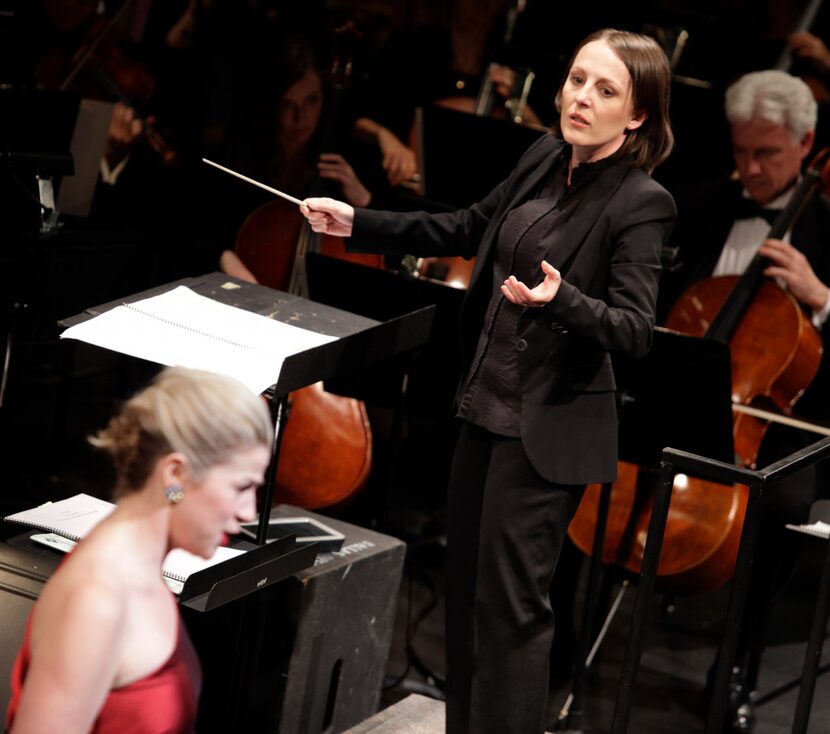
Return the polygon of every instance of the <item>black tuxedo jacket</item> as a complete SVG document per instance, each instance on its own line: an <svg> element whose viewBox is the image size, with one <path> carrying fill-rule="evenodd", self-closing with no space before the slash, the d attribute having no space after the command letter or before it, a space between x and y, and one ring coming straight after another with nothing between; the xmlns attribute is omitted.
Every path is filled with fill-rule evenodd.
<svg viewBox="0 0 830 734"><path fill-rule="evenodd" d="M662 248L670 232L676 214L672 197L643 171L622 158L602 170L571 215L551 237L546 259L563 274L557 297L543 308L525 308L515 333L522 384L521 439L532 465L545 479L562 484L582 484L616 479L617 429L614 377L609 352L618 350L633 355L644 355L649 348L654 320ZM461 345L463 370L469 369L492 290L492 256L499 231L507 213L532 197L557 165L562 165L564 144L547 134L525 152L514 171L482 201L466 210L443 214L397 213L357 210L352 237L360 248L425 256L458 255L477 259L461 312Z"/></svg>
<svg viewBox="0 0 830 734"><path fill-rule="evenodd" d="M725 184L709 188L705 196L700 197L683 208L671 242L678 247L682 267L677 289L681 292L699 280L711 276L736 217L742 189L740 182L731 181ZM827 256L830 227L830 201L820 195L809 202L793 227L791 239L794 246L806 255L817 275L824 281L830 261Z"/></svg>

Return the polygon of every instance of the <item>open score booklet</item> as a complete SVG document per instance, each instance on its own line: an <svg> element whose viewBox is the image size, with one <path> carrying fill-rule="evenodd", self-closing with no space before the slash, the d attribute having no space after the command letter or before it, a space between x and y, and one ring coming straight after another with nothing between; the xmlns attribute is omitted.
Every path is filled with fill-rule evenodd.
<svg viewBox="0 0 830 734"><path fill-rule="evenodd" d="M66 540L51 539L47 536L33 536L34 540L55 549L67 552L115 509L115 504L82 493L66 499L49 503L5 517L6 521L36 528L58 536ZM179 593L186 579L192 574L241 554L245 551L220 546L210 559L201 558L181 549L173 549L163 561L162 574L169 586L175 593Z"/></svg>

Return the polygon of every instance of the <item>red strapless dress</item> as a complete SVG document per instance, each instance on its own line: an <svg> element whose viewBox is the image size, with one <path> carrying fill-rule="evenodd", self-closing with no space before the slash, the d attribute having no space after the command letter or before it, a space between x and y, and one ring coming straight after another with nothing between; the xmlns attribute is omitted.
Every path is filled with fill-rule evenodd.
<svg viewBox="0 0 830 734"><path fill-rule="evenodd" d="M201 678L201 667L186 630L179 618L176 647L170 658L154 673L120 688L111 690L89 734L182 734L194 731ZM30 615L23 644L15 661L11 677L11 697L6 716L6 728L11 730L30 662L29 641Z"/></svg>

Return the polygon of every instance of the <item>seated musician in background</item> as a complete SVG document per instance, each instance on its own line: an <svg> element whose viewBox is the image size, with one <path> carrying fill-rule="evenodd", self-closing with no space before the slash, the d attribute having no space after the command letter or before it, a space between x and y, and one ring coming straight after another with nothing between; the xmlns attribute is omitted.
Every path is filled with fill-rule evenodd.
<svg viewBox="0 0 830 734"><path fill-rule="evenodd" d="M355 206L368 206L373 199L373 194L358 176L345 156L331 151L344 148L348 131L343 110L331 110L331 101L326 99L326 86L322 69L315 51L307 40L297 37L279 41L253 112L248 118L252 128L238 133L230 148L230 164L245 174L297 197L306 196L317 178L333 184L333 192ZM361 118L363 132L376 140L382 151L390 182L397 183L401 173L399 148L405 147L391 132L367 118ZM256 283L256 277L234 251L225 249L220 258L220 267L225 273ZM300 216L293 208L287 208L291 215ZM327 119L326 113L335 115L338 119Z"/></svg>
<svg viewBox="0 0 830 734"><path fill-rule="evenodd" d="M764 273L794 296L823 337L827 354L829 328L826 321L830 308L830 260L830 202L823 196L815 196L783 240L766 239L773 217L788 203L814 141L817 107L809 88L799 79L777 70L748 73L727 90L724 109L730 126L734 157L739 180L709 190L708 197L681 211L673 242L679 246L683 267L673 294L677 296L694 282L710 276L742 274L757 251L769 261ZM753 693L757 686L759 666L773 604L795 564L801 545L797 534L785 529L785 523L806 523L811 504L817 497L816 467L811 467L768 488L761 533L758 543L732 682L727 732L750 732L754 729ZM772 424L760 447L757 465L763 467L818 440L819 436ZM826 419L829 405L825 396L829 385L826 355L816 379L795 407L798 415Z"/></svg>
<svg viewBox="0 0 830 734"><path fill-rule="evenodd" d="M266 403L232 378L195 370L172 368L164 370L151 385L133 397L92 442L112 455L117 474L117 508L84 539L51 577L32 611L13 671L6 725L11 734L57 731L67 734L133 732L157 734L194 731L201 675L197 658L178 614L177 603L161 577L161 565L169 550L179 548L209 559L226 534L239 533L239 523L255 518L255 494L269 460L273 433Z"/></svg>

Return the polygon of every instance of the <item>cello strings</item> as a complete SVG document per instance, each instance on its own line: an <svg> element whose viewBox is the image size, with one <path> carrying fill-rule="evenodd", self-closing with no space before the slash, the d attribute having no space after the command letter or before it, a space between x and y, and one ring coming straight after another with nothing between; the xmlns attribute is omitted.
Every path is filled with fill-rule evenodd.
<svg viewBox="0 0 830 734"><path fill-rule="evenodd" d="M299 206L303 203L302 200L296 198L288 194L246 176L223 166L208 159L202 158L203 162L220 170L226 173L236 177L276 195Z"/></svg>

